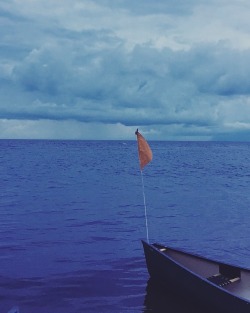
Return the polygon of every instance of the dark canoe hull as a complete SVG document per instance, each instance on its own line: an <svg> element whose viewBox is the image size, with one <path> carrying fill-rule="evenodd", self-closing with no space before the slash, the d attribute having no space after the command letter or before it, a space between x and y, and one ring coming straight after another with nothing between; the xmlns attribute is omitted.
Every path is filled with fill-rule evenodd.
<svg viewBox="0 0 250 313"><path fill-rule="evenodd" d="M249 301L241 297L235 295L222 287L216 285L205 278L184 266L166 253L161 251L157 245L152 245L142 241L148 270L148 271L152 279L167 288L178 293L181 297L192 298L194 302L216 309L215 312L238 313L250 313L250 305ZM210 266L210 261L204 258L204 266ZM202 264L202 258L197 257L198 261ZM214 261L211 261L211 267L216 265ZM189 255L182 252L184 258ZM192 259L196 257L192 255ZM249 286L250 288L250 281Z"/></svg>

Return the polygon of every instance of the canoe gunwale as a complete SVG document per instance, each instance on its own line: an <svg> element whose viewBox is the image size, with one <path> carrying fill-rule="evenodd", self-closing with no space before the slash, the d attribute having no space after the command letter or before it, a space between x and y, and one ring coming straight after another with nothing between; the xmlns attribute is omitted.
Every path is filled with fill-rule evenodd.
<svg viewBox="0 0 250 313"><path fill-rule="evenodd" d="M204 263L204 267L208 263L215 267L226 266L231 268L236 269L237 273L246 272L250 274L250 270L243 267L235 266L227 263L221 262L214 260L198 255L163 245L157 243L153 244L146 243L145 241L142 241L144 248L146 247L157 254L162 256L163 259L167 259L169 263L170 262L180 271L184 271L195 278L201 282L199 283L204 285L211 286L206 288L212 288L218 290L218 292L223 293L229 297L233 298L237 298L239 300L243 303L250 305L250 298L247 298L226 289L227 288L234 288L226 286L221 286L210 280L209 281L210 275L206 276L203 276L183 264L179 261L172 257L170 253L168 253L172 251L191 258L194 258ZM152 269L151 270L152 265L148 259L149 255L146 259L149 273L151 277ZM240 275L230 283L231 285L235 284L240 284L241 280ZM213 275L217 275L216 271ZM146 250L144 255L146 256Z"/></svg>

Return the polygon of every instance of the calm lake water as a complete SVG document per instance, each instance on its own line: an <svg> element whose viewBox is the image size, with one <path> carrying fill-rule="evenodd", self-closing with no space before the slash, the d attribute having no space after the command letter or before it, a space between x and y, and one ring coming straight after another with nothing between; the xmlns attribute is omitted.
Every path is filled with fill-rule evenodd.
<svg viewBox="0 0 250 313"><path fill-rule="evenodd" d="M1 186L0 201L0 312L39 313L147 313L180 313L204 313L191 306L181 302L173 296L151 285L146 268L141 242L146 236L142 190L136 141L54 141L0 140L0 169ZM248 267L250 266L250 192L250 143L182 142L150 142L155 158L144 170L145 195L147 203L150 241L164 243L206 256Z"/></svg>

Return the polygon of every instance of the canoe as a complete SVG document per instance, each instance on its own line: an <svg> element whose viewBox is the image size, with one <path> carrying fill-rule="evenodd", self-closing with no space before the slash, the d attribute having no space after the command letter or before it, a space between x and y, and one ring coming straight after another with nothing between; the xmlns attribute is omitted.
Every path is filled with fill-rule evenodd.
<svg viewBox="0 0 250 313"><path fill-rule="evenodd" d="M250 313L250 269L248 269L210 259L180 250L169 247L159 244L152 244L142 241L147 266L150 277L160 285L177 293L181 298L186 297L206 307L212 307L216 312L234 313L238 312L243 313Z"/></svg>
<svg viewBox="0 0 250 313"><path fill-rule="evenodd" d="M158 283L151 278L149 278L147 282L144 303L143 313L181 313L179 312L186 313L221 313L217 310L211 310L211 307L207 308L203 305L198 303L194 303L190 297L186 298L179 294L166 287L162 288L161 284Z"/></svg>

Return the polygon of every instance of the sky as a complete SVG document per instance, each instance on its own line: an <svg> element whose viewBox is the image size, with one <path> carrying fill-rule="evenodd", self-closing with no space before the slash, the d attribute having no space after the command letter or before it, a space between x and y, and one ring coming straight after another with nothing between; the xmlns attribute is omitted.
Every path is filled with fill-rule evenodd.
<svg viewBox="0 0 250 313"><path fill-rule="evenodd" d="M250 0L244 0L153 0L0 0L0 139L104 139L135 140L134 132L138 128L149 140L215 140L250 141Z"/></svg>

